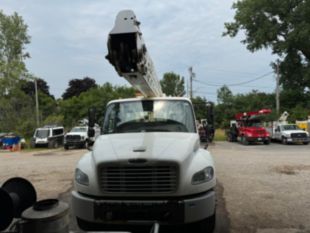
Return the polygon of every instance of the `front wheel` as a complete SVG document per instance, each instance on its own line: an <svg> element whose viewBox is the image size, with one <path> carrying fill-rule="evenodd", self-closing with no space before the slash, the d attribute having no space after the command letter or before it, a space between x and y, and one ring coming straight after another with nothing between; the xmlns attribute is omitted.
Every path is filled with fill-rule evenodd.
<svg viewBox="0 0 310 233"><path fill-rule="evenodd" d="M269 145L270 144L270 140L265 140L264 143L265 145Z"/></svg>
<svg viewBox="0 0 310 233"><path fill-rule="evenodd" d="M213 215L207 218L196 223L194 223L194 231L192 232L203 233L213 233L215 228L216 222L216 213L213 214Z"/></svg>
<svg viewBox="0 0 310 233"><path fill-rule="evenodd" d="M84 148L86 148L86 150L89 146L88 140L86 140L84 144Z"/></svg>
<svg viewBox="0 0 310 233"><path fill-rule="evenodd" d="M282 144L286 145L287 143L287 139L284 137L282 137Z"/></svg>
<svg viewBox="0 0 310 233"><path fill-rule="evenodd" d="M242 144L244 145L248 145L249 143L246 138L247 137L242 136L241 139Z"/></svg>
<svg viewBox="0 0 310 233"><path fill-rule="evenodd" d="M308 145L310 143L308 142L303 142L304 145Z"/></svg>

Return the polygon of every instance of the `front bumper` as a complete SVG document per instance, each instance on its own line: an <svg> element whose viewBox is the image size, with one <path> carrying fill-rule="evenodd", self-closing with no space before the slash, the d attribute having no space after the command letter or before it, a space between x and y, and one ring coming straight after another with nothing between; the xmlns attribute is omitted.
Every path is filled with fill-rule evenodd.
<svg viewBox="0 0 310 233"><path fill-rule="evenodd" d="M250 142L261 142L270 141L270 138L268 137L246 137L247 141Z"/></svg>
<svg viewBox="0 0 310 233"><path fill-rule="evenodd" d="M86 196L75 191L72 192L72 202L73 212L76 217L85 221L102 224L126 224L131 225L147 223L157 221L162 224L169 225L174 225L195 222L205 219L211 216L215 213L215 205L216 201L215 192L212 190L196 196L166 200L157 199L151 200L107 200Z"/></svg>
<svg viewBox="0 0 310 233"><path fill-rule="evenodd" d="M293 138L295 137L291 138L287 138L287 142L292 143L305 143L306 141L306 143L310 141L308 137L298 138Z"/></svg>
<svg viewBox="0 0 310 233"><path fill-rule="evenodd" d="M81 146L85 145L85 141L65 141L64 145L71 147L76 146Z"/></svg>

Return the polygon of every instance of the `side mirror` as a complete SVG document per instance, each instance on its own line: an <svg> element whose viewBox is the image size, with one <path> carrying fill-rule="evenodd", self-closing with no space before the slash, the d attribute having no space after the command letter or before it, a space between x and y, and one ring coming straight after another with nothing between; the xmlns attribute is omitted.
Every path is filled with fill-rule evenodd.
<svg viewBox="0 0 310 233"><path fill-rule="evenodd" d="M96 108L94 107L90 108L89 107L88 114L88 124L89 128L93 128L95 126L96 118Z"/></svg>

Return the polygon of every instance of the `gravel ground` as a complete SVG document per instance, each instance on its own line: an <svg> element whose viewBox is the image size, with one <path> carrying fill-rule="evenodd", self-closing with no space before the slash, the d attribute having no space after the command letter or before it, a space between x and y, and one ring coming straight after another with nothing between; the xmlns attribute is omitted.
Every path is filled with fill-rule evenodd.
<svg viewBox="0 0 310 233"><path fill-rule="evenodd" d="M231 232L241 233L244 232L271 233L275 232L288 233L305 233L310 231L310 146L298 145L283 145L279 144L263 145L255 145L245 146L237 143L217 142L216 144L209 147L215 159L218 179L224 186L224 198L230 221Z"/></svg>
<svg viewBox="0 0 310 233"><path fill-rule="evenodd" d="M218 200L217 228L216 232L249 233L310 233L310 146L273 144L269 145L255 145L245 146L237 143L217 142L208 147L215 159L218 183ZM33 182L38 194L38 200L48 198L55 198L59 196L63 200L69 202L70 193L74 169L77 161L87 150L68 150L59 149L55 150L46 150L30 152L6 152L0 151L0 184L11 177L18 176L23 177Z"/></svg>
<svg viewBox="0 0 310 233"><path fill-rule="evenodd" d="M9 178L17 176L25 178L32 182L36 189L38 197L38 200L49 198L57 198L59 194L71 189L75 166L80 157L87 151L85 150L70 150L66 151L62 149L55 150L36 150L32 152L14 152L0 151L0 184L4 182Z"/></svg>

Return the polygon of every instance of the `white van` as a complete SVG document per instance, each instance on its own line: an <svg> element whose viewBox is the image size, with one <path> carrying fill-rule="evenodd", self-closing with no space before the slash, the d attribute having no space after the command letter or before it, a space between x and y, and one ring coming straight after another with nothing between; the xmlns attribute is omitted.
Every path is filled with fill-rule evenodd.
<svg viewBox="0 0 310 233"><path fill-rule="evenodd" d="M61 126L47 125L41 128L37 128L34 133L33 138L31 142L31 146L34 147L44 146L50 148L56 148L63 145L64 137L64 127Z"/></svg>

